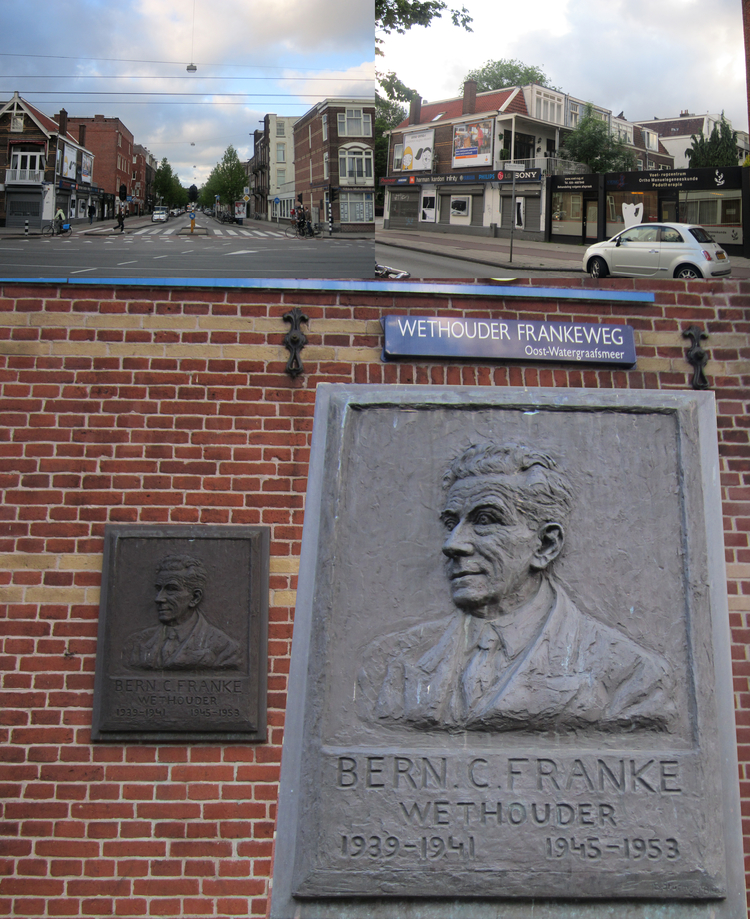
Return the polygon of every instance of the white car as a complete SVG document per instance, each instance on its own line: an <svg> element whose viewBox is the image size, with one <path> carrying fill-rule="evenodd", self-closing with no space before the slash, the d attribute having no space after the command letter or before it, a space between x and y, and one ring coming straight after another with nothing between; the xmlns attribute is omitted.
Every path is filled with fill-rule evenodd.
<svg viewBox="0 0 750 919"><path fill-rule="evenodd" d="M166 222L169 218L169 211L167 207L162 206L158 206L154 208L151 218L152 222L162 221Z"/></svg>
<svg viewBox="0 0 750 919"><path fill-rule="evenodd" d="M596 279L611 275L617 277L653 277L690 279L728 277L731 273L731 262L726 253L701 226L677 223L649 223L632 226L622 231L609 240L590 245L583 256L582 269Z"/></svg>

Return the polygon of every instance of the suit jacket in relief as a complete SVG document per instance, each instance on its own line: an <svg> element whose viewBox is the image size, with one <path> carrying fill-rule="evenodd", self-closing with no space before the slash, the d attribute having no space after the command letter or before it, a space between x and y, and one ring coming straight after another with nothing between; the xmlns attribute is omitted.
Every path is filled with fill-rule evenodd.
<svg viewBox="0 0 750 919"><path fill-rule="evenodd" d="M572 728L669 730L676 715L671 676L665 660L617 630L580 611L560 585L550 581L556 599L538 635L474 701L468 704L462 686L467 665L475 649L466 648L465 631L466 614L460 611L375 640L365 650L356 690L359 715L365 721L424 729L497 731Z"/></svg>
<svg viewBox="0 0 750 919"><path fill-rule="evenodd" d="M167 626L161 625L140 631L129 637L124 648L123 657L126 666L134 669L155 670L212 670L233 668L240 665L239 645L221 630L209 624L201 612L197 612L195 624L189 634L183 637L176 646L171 649L165 660L161 650L167 640Z"/></svg>

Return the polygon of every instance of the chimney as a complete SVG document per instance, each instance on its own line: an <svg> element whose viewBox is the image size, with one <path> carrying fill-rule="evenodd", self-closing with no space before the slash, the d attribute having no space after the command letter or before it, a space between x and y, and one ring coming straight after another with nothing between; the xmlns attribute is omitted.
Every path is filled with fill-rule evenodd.
<svg viewBox="0 0 750 919"><path fill-rule="evenodd" d="M464 83L463 98L463 103L462 114L474 114L476 107L477 84L475 80L468 80Z"/></svg>
<svg viewBox="0 0 750 919"><path fill-rule="evenodd" d="M68 116L66 110L62 109L59 114L55 120L58 121L59 127L59 134L63 135L67 134L67 120Z"/></svg>
<svg viewBox="0 0 750 919"><path fill-rule="evenodd" d="M419 124L421 117L421 97L415 94L410 101L409 118L409 124Z"/></svg>
<svg viewBox="0 0 750 919"><path fill-rule="evenodd" d="M85 147L86 135L86 125L82 123L79 126L79 143L81 147Z"/></svg>

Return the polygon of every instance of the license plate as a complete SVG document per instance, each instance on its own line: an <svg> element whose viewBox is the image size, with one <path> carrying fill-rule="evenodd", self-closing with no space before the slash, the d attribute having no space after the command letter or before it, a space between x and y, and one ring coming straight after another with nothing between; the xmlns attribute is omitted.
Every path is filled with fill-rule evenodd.
<svg viewBox="0 0 750 919"><path fill-rule="evenodd" d="M723 252L717 252L716 255L718 260L722 260L726 258L726 254Z"/></svg>

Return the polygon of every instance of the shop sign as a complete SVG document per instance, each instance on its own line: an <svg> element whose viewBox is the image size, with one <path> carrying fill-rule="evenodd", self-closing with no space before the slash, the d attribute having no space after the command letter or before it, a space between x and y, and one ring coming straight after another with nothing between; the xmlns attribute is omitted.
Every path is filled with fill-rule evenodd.
<svg viewBox="0 0 750 919"><path fill-rule="evenodd" d="M496 182L507 184L513 182L513 173L509 171L495 171L491 172L481 172L457 173L419 176L418 179L414 177L389 177L380 179L380 185L411 184L431 185L452 184L460 184L464 183L473 184ZM532 169L516 173L516 182L541 182L542 174L541 169Z"/></svg>
<svg viewBox="0 0 750 919"><path fill-rule="evenodd" d="M641 191L651 189L673 189L677 190L706 189L737 189L742 187L741 167L737 167L665 170L642 172L634 172L608 175L604 181L607 191Z"/></svg>
<svg viewBox="0 0 750 919"><path fill-rule="evenodd" d="M471 358L489 360L549 361L584 364L602 364L621 367L632 367L636 361L634 334L631 326L554 321L536 321L488 319L472 319L461 317L390 316L382 320L384 331L383 360L403 358Z"/></svg>
<svg viewBox="0 0 750 919"><path fill-rule="evenodd" d="M598 175L568 175L553 178L553 191L573 190L578 191L591 191L598 190Z"/></svg>

